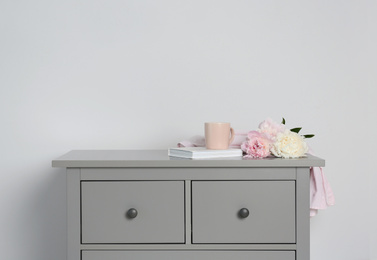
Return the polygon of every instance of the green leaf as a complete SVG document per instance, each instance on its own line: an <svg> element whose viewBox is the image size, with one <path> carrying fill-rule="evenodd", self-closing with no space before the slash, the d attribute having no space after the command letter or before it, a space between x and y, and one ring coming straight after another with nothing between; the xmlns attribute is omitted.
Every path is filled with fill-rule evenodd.
<svg viewBox="0 0 377 260"><path fill-rule="evenodd" d="M282 124L286 125L285 124L285 120L286 119L282 118Z"/></svg>
<svg viewBox="0 0 377 260"><path fill-rule="evenodd" d="M302 128L303 127L296 127L298 128L293 128L289 130L296 133L299 133Z"/></svg>
<svg viewBox="0 0 377 260"><path fill-rule="evenodd" d="M308 135L303 135L304 138L311 138L315 136L314 134L306 134Z"/></svg>

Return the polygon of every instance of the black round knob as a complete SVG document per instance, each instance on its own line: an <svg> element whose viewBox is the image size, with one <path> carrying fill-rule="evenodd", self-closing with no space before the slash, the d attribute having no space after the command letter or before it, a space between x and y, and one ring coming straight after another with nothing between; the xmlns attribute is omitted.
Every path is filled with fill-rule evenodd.
<svg viewBox="0 0 377 260"><path fill-rule="evenodd" d="M137 210L134 208L132 208L128 210L126 214L127 217L131 219L135 218L138 214Z"/></svg>
<svg viewBox="0 0 377 260"><path fill-rule="evenodd" d="M247 218L249 215L249 210L247 208L243 208L239 210L238 214L240 218Z"/></svg>

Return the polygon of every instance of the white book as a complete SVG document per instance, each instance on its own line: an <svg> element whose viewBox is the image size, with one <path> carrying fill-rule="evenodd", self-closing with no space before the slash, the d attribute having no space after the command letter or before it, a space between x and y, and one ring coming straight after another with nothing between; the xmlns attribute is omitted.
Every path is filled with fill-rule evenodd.
<svg viewBox="0 0 377 260"><path fill-rule="evenodd" d="M242 155L242 150L240 149L213 150L207 149L204 147L184 147L180 148L172 148L168 149L168 155L173 157L188 158L196 159L201 158L212 158L233 157L241 157Z"/></svg>

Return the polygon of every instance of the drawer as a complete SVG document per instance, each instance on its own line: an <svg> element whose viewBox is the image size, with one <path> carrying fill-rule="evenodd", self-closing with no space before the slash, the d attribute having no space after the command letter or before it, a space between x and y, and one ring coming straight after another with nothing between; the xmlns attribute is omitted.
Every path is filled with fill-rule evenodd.
<svg viewBox="0 0 377 260"><path fill-rule="evenodd" d="M192 207L193 243L295 243L295 181L192 181ZM244 209L242 215L240 209Z"/></svg>
<svg viewBox="0 0 377 260"><path fill-rule="evenodd" d="M82 260L131 260L213 260L283 260L295 260L295 251L143 251L82 251Z"/></svg>
<svg viewBox="0 0 377 260"><path fill-rule="evenodd" d="M82 243L184 243L184 181L83 181L81 184L81 201Z"/></svg>

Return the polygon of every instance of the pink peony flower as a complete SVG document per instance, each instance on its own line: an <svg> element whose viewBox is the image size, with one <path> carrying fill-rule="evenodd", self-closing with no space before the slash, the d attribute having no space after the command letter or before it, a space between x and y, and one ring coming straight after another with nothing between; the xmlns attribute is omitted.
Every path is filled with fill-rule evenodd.
<svg viewBox="0 0 377 260"><path fill-rule="evenodd" d="M274 141L276 140L276 136L280 133L282 133L286 130L285 125L274 122L272 119L268 118L266 120L261 123L260 123L258 132L265 134L269 140Z"/></svg>
<svg viewBox="0 0 377 260"><path fill-rule="evenodd" d="M270 153L270 145L272 145L272 141L263 133L261 133L257 131L250 131L248 134L246 141L241 144L241 149L246 153L245 157L248 158L262 158L266 157L271 154Z"/></svg>

